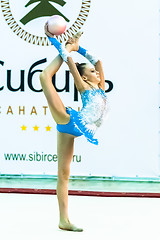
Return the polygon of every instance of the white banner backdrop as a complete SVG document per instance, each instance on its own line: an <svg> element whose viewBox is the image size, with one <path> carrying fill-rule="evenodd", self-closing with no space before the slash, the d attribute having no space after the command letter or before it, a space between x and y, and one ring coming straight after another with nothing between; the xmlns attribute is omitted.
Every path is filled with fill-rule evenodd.
<svg viewBox="0 0 160 240"><path fill-rule="evenodd" d="M48 17L46 11L53 14L62 13L68 20L67 26L68 34L75 33L79 28L84 31L80 44L102 58L106 79L106 89L111 109L108 119L97 133L100 141L99 146L95 146L87 142L84 137L76 138L75 143L75 148L73 161L71 165L71 175L93 176L156 177L160 175L160 169L158 153L159 146L158 139L159 126L158 105L158 47L159 19L158 12L159 6L157 0L149 1L112 0L107 1L99 0L80 0L38 1L20 0L1 1L0 26L0 132L0 173L7 174L57 174L56 135L56 125L50 114L46 100L40 86L39 74L58 53L53 46L47 46L48 43L43 32L43 27ZM77 97L72 78L68 71L67 65L63 64L55 79L55 84L63 101L66 106L71 106L77 110L81 105L80 95ZM73 52L74 61L84 62L84 58Z"/></svg>

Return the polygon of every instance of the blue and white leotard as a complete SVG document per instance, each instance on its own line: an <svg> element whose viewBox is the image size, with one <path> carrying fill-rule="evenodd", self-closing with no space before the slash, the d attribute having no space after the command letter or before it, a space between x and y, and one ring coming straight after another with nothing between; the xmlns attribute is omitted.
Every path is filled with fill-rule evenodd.
<svg viewBox="0 0 160 240"><path fill-rule="evenodd" d="M98 141L94 136L94 135L96 131L101 125L108 111L108 106L107 97L104 91L100 88L101 89L94 89L86 90L83 92L81 92L81 97L83 106L82 107L81 111L75 111L74 109L70 108L66 108L66 112L70 115L70 119L69 123L64 125L60 124L57 124L57 130L60 132L71 134L75 136L79 136L84 135L87 139L90 142L96 145L98 145Z"/></svg>

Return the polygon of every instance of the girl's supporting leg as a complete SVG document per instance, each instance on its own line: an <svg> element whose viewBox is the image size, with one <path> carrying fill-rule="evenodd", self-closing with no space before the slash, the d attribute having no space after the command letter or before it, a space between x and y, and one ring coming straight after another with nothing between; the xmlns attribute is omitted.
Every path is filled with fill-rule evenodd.
<svg viewBox="0 0 160 240"><path fill-rule="evenodd" d="M74 140L74 136L67 134L58 132L57 135L57 144L58 164L58 173L57 192L57 197L58 199L60 216L59 227L60 228L64 230L75 231L83 231L83 229L79 228L74 225L70 223L68 213L68 185L70 173L70 167L71 161L73 157Z"/></svg>

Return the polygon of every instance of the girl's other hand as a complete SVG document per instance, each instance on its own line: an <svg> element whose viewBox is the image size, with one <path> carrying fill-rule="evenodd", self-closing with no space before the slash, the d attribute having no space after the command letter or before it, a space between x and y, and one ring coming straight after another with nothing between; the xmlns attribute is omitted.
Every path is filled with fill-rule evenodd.
<svg viewBox="0 0 160 240"><path fill-rule="evenodd" d="M48 29L48 22L46 22L44 26L44 31L46 35L52 38L55 36L49 32Z"/></svg>

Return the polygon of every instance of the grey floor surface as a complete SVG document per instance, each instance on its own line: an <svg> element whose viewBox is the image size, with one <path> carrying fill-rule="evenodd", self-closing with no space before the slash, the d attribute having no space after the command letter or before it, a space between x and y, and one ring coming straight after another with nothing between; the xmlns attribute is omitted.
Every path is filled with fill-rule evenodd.
<svg viewBox="0 0 160 240"><path fill-rule="evenodd" d="M69 196L69 214L71 222L78 226L83 228L84 232L71 232L60 230L58 227L58 220L59 216L57 199L55 195L44 195L22 194L8 194L2 193L0 196L0 239L5 240L45 240L65 240L95 240L99 239L108 240L144 240L159 239L160 233L159 223L160 209L160 198L153 199L145 198L117 198L85 197Z"/></svg>

